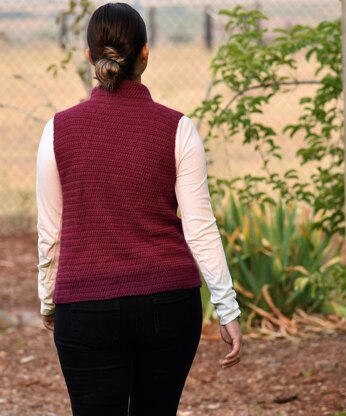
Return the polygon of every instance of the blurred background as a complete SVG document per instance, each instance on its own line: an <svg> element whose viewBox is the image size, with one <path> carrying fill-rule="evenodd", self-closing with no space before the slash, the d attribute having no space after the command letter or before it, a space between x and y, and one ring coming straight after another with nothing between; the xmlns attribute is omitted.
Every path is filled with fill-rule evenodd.
<svg viewBox="0 0 346 416"><path fill-rule="evenodd" d="M86 97L94 84L92 68L86 60L84 53L86 47L85 28L90 14L87 9L83 13L83 2L56 0L0 0L0 77L2 90L0 98L0 234L15 230L35 231L36 223L35 190L35 160L39 141L45 124L57 111L73 105ZM225 16L217 14L219 9L234 6L238 4L263 11L270 19L265 23L269 28L278 27L288 28L297 23L314 25L323 20L332 20L338 18L341 12L339 0L246 0L242 1L172 0L136 0L127 2L135 7L143 17L147 26L150 50L149 63L141 81L148 86L155 100L188 114L210 94L211 73L209 64L216 50L223 43ZM241 175L250 167L253 173L259 168L260 162L257 155L244 148L239 140L225 143L217 140L211 142L208 156L209 174L229 178L235 173ZM298 96L309 94L316 86L305 85L299 88L299 92L276 96L262 117L274 127L280 127L295 119L298 111ZM285 158L281 163L283 168L300 166L294 156L297 144L282 137ZM301 69L306 77L313 72L313 67L303 62ZM106 2L93 1L91 5L95 8ZM203 125L198 125L202 138L204 133ZM79 21L74 20L78 13Z"/></svg>
<svg viewBox="0 0 346 416"><path fill-rule="evenodd" d="M137 9L146 22L150 52L148 65L142 77L154 100L189 115L195 122L205 146L213 207L241 310L240 325L246 341L242 361L226 373L217 364L227 351L221 339L217 317L205 281L202 287L204 322L200 346L182 397L178 416L324 416L346 416L346 255L344 201L344 130L342 62L342 2L338 0L136 0L126 2ZM87 24L92 11L106 2L82 0L0 0L0 412L0 416L70 416L70 405L51 334L42 324L37 288L37 216L35 196L36 159L38 147L45 124L57 112L88 98L94 84L93 69L85 57ZM239 187L228 199L216 199L231 182ZM223 75L222 83L215 82L215 65ZM346 1L343 11L346 37ZM216 98L219 93L225 101L219 105ZM282 150L280 159L275 155L279 145Z"/></svg>

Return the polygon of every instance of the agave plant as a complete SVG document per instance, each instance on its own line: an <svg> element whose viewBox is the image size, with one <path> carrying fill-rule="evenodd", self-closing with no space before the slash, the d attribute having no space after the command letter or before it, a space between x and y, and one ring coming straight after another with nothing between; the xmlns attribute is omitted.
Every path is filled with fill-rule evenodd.
<svg viewBox="0 0 346 416"><path fill-rule="evenodd" d="M326 310L341 314L345 305L345 287L335 287L336 282L345 282L340 276L345 275L346 268L341 263L341 241L314 227L314 215L303 208L298 208L297 202L286 203L281 200L275 206L266 202L247 207L236 200L231 192L227 205L222 208L218 220L218 224L223 242L226 256L241 306L245 316L250 313L266 317L275 322L277 318L288 321L297 307L309 312ZM203 286L202 293L204 300L205 320L212 314L212 307L206 300L207 287ZM334 300L330 299L332 287Z"/></svg>

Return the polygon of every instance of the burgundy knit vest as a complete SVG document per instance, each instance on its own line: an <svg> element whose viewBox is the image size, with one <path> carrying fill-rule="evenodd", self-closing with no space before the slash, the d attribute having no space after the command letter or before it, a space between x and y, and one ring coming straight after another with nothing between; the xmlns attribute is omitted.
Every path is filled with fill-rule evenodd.
<svg viewBox="0 0 346 416"><path fill-rule="evenodd" d="M154 101L146 85L132 80L123 80L118 89L112 93L99 86L94 87L89 98L85 101L55 114L54 119L54 150L62 188L63 204L59 259L53 300L54 304L88 300L95 300L132 295L146 294L175 289L202 286L198 267L185 240L180 219L177 215L177 202L175 192L176 171L175 162L175 139L178 123L183 114Z"/></svg>

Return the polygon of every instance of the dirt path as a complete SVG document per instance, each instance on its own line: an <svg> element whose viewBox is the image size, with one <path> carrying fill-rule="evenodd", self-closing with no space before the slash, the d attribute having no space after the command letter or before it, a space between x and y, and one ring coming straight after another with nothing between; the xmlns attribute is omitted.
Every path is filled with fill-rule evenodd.
<svg viewBox="0 0 346 416"><path fill-rule="evenodd" d="M307 416L338 415L342 411L346 412L346 332L337 332L291 341L283 339L273 340L249 339L244 333L244 347L241 363L223 371L217 363L227 350L222 340L214 341L201 340L197 354L185 386L179 409L179 416L267 416L302 415ZM53 341L52 334L41 325L37 295L37 249L36 234L0 238L0 308L18 315L20 324L0 333L0 416L71 416L70 404Z"/></svg>

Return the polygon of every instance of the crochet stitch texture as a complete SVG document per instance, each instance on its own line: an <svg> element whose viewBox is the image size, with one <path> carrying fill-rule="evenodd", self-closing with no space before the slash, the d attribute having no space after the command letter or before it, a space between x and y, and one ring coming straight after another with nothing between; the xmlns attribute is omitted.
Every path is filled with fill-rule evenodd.
<svg viewBox="0 0 346 416"><path fill-rule="evenodd" d="M54 151L62 189L63 204L59 260L53 297L54 304L90 300L97 300L123 296L156 293L161 291L201 286L202 282L197 265L185 240L180 219L177 215L177 202L175 192L176 169L175 162L175 137L179 120L184 114L154 101L148 89L144 84L131 80L123 80L116 91L110 92L99 86L94 87L88 100L54 114Z"/></svg>

